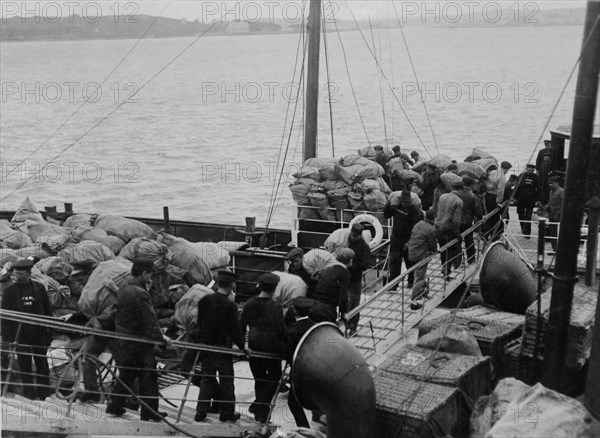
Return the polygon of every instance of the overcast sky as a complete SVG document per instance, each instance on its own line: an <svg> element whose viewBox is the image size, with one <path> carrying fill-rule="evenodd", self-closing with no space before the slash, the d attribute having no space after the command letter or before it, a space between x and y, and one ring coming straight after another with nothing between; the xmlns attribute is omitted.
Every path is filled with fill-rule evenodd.
<svg viewBox="0 0 600 438"><path fill-rule="evenodd" d="M284 19L291 22L300 14L307 0L252 0L230 1L171 0L170 2L159 0L129 1L112 2L103 0L91 1L21 1L1 0L0 4L2 18L40 16L44 17L69 16L74 13L81 16L93 17L99 14L124 18L128 16L143 14L204 21L210 23L213 19L228 21L239 19L253 21L266 21ZM349 0L323 0L327 15L343 20L351 20L350 9L357 19L385 18L396 12L401 18L419 17L425 14L460 14L464 17L492 14L497 7L525 14L534 14L538 10L581 7L585 7L585 1L563 1L545 0L536 2L511 0L507 1L469 0L451 1Z"/></svg>

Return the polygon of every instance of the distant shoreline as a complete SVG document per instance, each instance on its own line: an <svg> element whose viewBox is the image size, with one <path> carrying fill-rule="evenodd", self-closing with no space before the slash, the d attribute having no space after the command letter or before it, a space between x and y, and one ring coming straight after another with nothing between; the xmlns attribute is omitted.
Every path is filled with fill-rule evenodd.
<svg viewBox="0 0 600 438"><path fill-rule="evenodd" d="M538 23L526 25L522 24L518 25L499 25L495 26L487 24L474 24L456 26L452 25L422 26L410 25L403 28L419 29L417 28L436 29L455 29L476 28L478 29L487 28L491 30L495 29L543 27L563 27L574 26L581 27L580 23L554 23L542 24ZM72 41L76 42L85 41L90 41L139 39L141 36L103 36L99 37L91 35L88 37L73 37L67 36L63 37L37 38L0 38L0 43L50 42L57 42ZM218 32L219 33L207 33L202 37L228 37L251 36L278 35L283 35L298 34L297 30L291 31L265 32L234 33L234 34ZM196 34L191 35L173 35L145 36L144 39L160 39L183 38L196 38L201 35ZM337 30L341 32L358 31L359 29L346 28ZM327 33L334 33L334 30L328 30ZM383 27L382 29L398 29L396 28L387 28Z"/></svg>

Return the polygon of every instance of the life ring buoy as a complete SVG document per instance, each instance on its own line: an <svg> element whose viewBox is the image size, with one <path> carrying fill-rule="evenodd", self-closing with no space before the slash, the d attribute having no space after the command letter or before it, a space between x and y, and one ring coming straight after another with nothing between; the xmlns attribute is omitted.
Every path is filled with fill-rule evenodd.
<svg viewBox="0 0 600 438"><path fill-rule="evenodd" d="M355 223L367 223L373 227L375 231L375 236L371 238L368 242L369 247L372 249L379 245L383 239L383 228L379 220L375 217L371 215L367 214L360 214L352 219L349 225L350 229Z"/></svg>

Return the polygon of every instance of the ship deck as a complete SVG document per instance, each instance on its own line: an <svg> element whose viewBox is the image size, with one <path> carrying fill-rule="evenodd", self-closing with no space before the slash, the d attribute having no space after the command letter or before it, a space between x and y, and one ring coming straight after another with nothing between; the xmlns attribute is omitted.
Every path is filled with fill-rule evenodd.
<svg viewBox="0 0 600 438"><path fill-rule="evenodd" d="M105 404L70 403L54 396L43 401L33 401L17 395L1 398L3 436L59 436L79 437L156 436L190 435L201 437L238 437L247 432L266 433L266 426L255 421L247 409L254 398L253 377L245 360L235 363L237 409L243 416L237 423L220 423L216 414L209 415L206 421L195 423L194 418L198 389L181 375L171 374L164 378L161 391L160 410L166 412L169 423L141 422L137 412L129 411L121 418L105 415ZM448 301L456 302L465 286L478 284L478 272L485 249L485 243L475 235L476 262L469 264L464 262L452 272L450 280L443 277L439 252L428 264L429 295L420 310L410 310L411 289L407 287L406 281L409 271L404 271L400 277L386 284L385 266L367 272L365 276L365 288L360 306L348 315L360 313L359 327L356 335L349 338L371 367L375 368L390 355L406 344L416 341L418 324L428 316L436 316L451 311L444 301L454 294L454 298ZM526 261L535 262L537 244L536 227L530 240L521 235L515 212L511 211L511 219L504 235L505 242ZM287 406L287 393L278 395L269 426L271 431L280 425L287 430L294 429L294 422ZM546 244L547 263L552 261L551 246ZM312 422L310 427L323 431L321 424ZM307 410L307 418L312 418Z"/></svg>

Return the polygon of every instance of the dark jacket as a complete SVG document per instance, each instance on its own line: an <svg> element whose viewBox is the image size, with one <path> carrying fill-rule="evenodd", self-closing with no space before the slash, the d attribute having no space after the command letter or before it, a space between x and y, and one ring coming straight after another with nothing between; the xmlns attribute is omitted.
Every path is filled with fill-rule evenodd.
<svg viewBox="0 0 600 438"><path fill-rule="evenodd" d="M407 242L410 237L412 229L423 217L421 210L416 207L412 204L406 210L400 206L396 208L391 206L390 204L386 204L384 211L384 216L387 218L393 217L393 223L391 240L399 242Z"/></svg>
<svg viewBox="0 0 600 438"><path fill-rule="evenodd" d="M362 278L362 273L369 267L371 259L371 252L369 246L362 237L355 242L348 240L348 247L353 250L355 254L353 258L351 268L350 266L351 281L357 281Z"/></svg>
<svg viewBox="0 0 600 438"><path fill-rule="evenodd" d="M304 281L307 286L307 296L311 296L315 289L318 281L312 278L311 274L306 271L302 265L298 266L295 270L291 265L288 270L288 273L296 275L300 277Z"/></svg>
<svg viewBox="0 0 600 438"><path fill-rule="evenodd" d="M1 309L22 312L35 315L53 316L52 308L46 291L43 285L35 281L31 280L25 284L13 283L5 289L1 299ZM18 341L25 344L38 345L44 345L46 346L50 344L50 330L45 327L27 324L23 324ZM1 321L1 333L3 342L14 342L19 323L2 318Z"/></svg>
<svg viewBox="0 0 600 438"><path fill-rule="evenodd" d="M350 274L347 268L339 263L325 269L312 297L318 301L333 307L339 307L340 313L346 313L348 306L348 290L351 279Z"/></svg>
<svg viewBox="0 0 600 438"><path fill-rule="evenodd" d="M199 334L196 339L197 342L209 345L231 348L232 344L236 345L241 349L245 348L238 314L237 305L231 301L224 295L217 292L217 293L206 296L199 301L198 306L198 324Z"/></svg>
<svg viewBox="0 0 600 438"><path fill-rule="evenodd" d="M245 337L247 327L249 327L248 346L253 350L274 353L280 353L285 339L285 328L282 307L271 298L263 297L256 297L247 301L244 306L241 317L242 336Z"/></svg>
<svg viewBox="0 0 600 438"><path fill-rule="evenodd" d="M154 310L150 293L140 283L141 277L131 277L126 284L119 289L117 298L115 318L115 327L117 333L137 336L161 342L163 338ZM122 340L119 341L120 351L117 358L124 360L134 357L139 354L152 354L154 349L153 344Z"/></svg>
<svg viewBox="0 0 600 438"><path fill-rule="evenodd" d="M475 219L480 219L483 215L483 209L482 205L481 200L478 196L477 197L469 187L464 189L456 192L463 202L462 212L461 217L461 227L469 227L473 224Z"/></svg>
<svg viewBox="0 0 600 438"><path fill-rule="evenodd" d="M515 198L517 202L517 206L529 207L533 207L538 200L539 202L539 177L537 174L524 172L519 177L515 194Z"/></svg>
<svg viewBox="0 0 600 438"><path fill-rule="evenodd" d="M285 348L285 356L287 361L291 363L293 359L293 355L297 346L306 332L312 327L316 324L313 320L308 317L304 317L296 320L287 331L287 334Z"/></svg>

